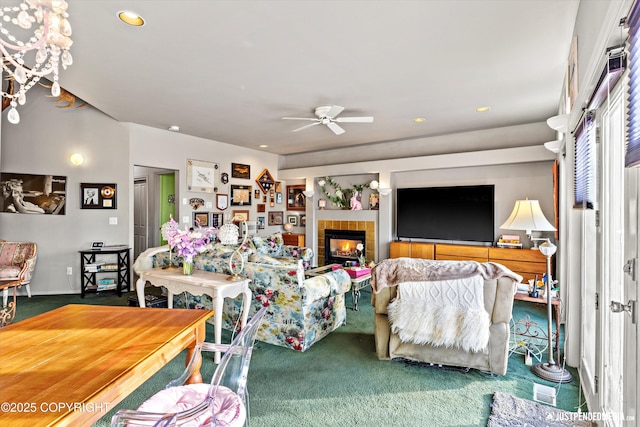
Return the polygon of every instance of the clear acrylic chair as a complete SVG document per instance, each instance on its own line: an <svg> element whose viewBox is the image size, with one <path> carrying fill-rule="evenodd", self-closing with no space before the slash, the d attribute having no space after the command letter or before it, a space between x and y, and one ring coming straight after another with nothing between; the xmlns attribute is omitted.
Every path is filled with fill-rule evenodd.
<svg viewBox="0 0 640 427"><path fill-rule="evenodd" d="M182 375L168 384L165 389L157 393L135 410L119 410L112 418L111 427L130 426L249 426L249 402L247 390L247 377L256 333L266 312L266 307L262 307L251 319L229 345L219 345L205 342L197 344L191 360ZM223 351L224 353L210 383L184 385L186 381L200 364L202 358L201 351Z"/></svg>

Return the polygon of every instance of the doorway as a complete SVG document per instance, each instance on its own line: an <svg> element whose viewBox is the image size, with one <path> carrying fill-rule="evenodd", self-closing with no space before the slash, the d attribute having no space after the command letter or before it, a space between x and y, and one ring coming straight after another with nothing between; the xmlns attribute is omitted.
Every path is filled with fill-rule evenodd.
<svg viewBox="0 0 640 427"><path fill-rule="evenodd" d="M175 204L177 195L178 181L177 177L178 171L160 168L140 166L134 166L134 260L148 248L160 246L167 243L162 240L160 227L173 216L175 218L176 209Z"/></svg>

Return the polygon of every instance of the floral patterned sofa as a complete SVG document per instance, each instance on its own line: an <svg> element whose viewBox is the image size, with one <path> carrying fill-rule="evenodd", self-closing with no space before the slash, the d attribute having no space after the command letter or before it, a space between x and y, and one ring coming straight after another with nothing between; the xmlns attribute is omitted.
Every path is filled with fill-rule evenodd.
<svg viewBox="0 0 640 427"><path fill-rule="evenodd" d="M313 255L311 248L284 245L280 232L267 237L254 236L240 249L246 261L241 275L251 279L250 286L253 295L250 316L263 306L268 306L270 315L265 317L264 324L258 331L257 338L262 341L300 351L304 351L346 322L345 293L349 291L351 284L350 278L344 270L340 269L318 276L306 278L304 273ZM194 257L194 268L203 270L229 274L228 259L238 246L214 243L211 249ZM210 296L196 296L185 294L174 295L174 308L203 308L212 306ZM231 300L226 299L223 315L223 327L231 329L240 312L242 299ZM153 266L157 267L169 264L169 255L166 251L153 254ZM173 263L180 262L173 257Z"/></svg>

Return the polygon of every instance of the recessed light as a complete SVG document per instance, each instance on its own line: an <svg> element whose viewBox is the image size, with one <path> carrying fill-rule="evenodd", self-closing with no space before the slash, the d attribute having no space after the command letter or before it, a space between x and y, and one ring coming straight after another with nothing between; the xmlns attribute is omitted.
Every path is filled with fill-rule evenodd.
<svg viewBox="0 0 640 427"><path fill-rule="evenodd" d="M417 123L421 123L425 121L426 119L423 117L418 117L413 119L413 122Z"/></svg>
<svg viewBox="0 0 640 427"><path fill-rule="evenodd" d="M259 144L259 148L266 148L269 146L265 144L261 144L260 146Z"/></svg>
<svg viewBox="0 0 640 427"><path fill-rule="evenodd" d="M476 108L476 112L486 112L490 110L490 107L486 107L486 106L484 107L480 107Z"/></svg>
<svg viewBox="0 0 640 427"><path fill-rule="evenodd" d="M168 130L174 132L178 132L180 129L180 127L176 125L173 125L169 127Z"/></svg>
<svg viewBox="0 0 640 427"><path fill-rule="evenodd" d="M139 27L145 25L145 21L141 16L134 12L130 11L120 11L117 15L120 20L125 23L129 25Z"/></svg>

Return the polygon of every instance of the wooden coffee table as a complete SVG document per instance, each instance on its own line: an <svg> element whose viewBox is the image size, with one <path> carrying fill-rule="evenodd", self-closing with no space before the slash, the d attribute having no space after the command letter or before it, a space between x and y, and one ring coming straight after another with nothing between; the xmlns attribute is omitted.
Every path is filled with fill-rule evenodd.
<svg viewBox="0 0 640 427"><path fill-rule="evenodd" d="M116 306L96 306L79 304L65 306L16 323L0 329L0 388L1 392L0 423L4 426L89 426L99 419L184 349L205 338L206 321L213 313L208 310L174 310ZM191 382L201 382L199 367Z"/></svg>

